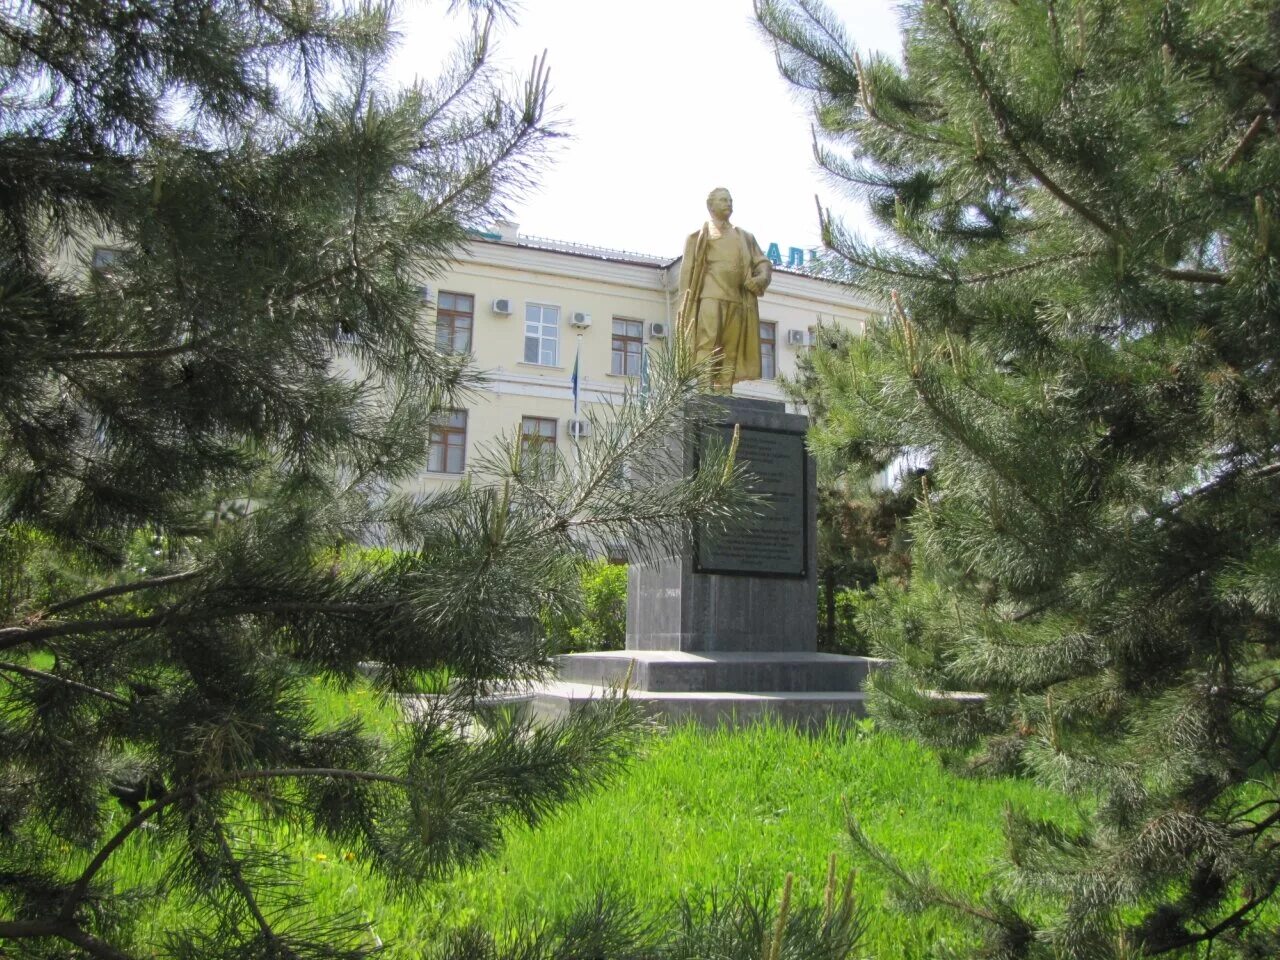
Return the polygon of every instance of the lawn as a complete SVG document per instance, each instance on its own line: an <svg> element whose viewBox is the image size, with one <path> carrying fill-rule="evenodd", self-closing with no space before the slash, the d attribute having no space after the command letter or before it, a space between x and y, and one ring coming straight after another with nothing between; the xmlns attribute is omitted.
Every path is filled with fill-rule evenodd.
<svg viewBox="0 0 1280 960"><path fill-rule="evenodd" d="M863 823L872 838L912 863L930 862L941 882L960 890L985 889L989 871L1004 849L999 826L1006 801L1056 818L1073 819L1073 807L1063 798L1015 781L977 782L946 773L934 755L909 742L882 735L862 736L856 731L831 729L812 737L779 726L757 726L745 730L708 732L685 726L656 739L620 781L534 831L517 831L498 860L470 873L431 902L439 922L450 923L473 917L503 920L561 909L593 889L606 886L657 910L683 892L742 883L779 885L786 872L795 872L797 896L818 902L825 879L828 855L836 851L842 869L863 866L845 837L843 806ZM858 881L859 898L870 914L865 953L881 958L922 956L940 936L954 940L963 935L950 917L936 912L907 917L890 902L879 879L864 871ZM409 942L430 934L430 924L400 927L398 935Z"/></svg>
<svg viewBox="0 0 1280 960"><path fill-rule="evenodd" d="M738 732L683 727L655 736L625 774L611 786L564 810L535 830L515 830L501 855L409 901L393 899L353 854L312 836L278 835L302 869L308 893L323 911L354 910L369 921L393 958L416 958L448 928L475 920L498 930L528 917L545 918L564 910L606 887L651 910L661 910L682 893L730 888L736 883L779 886L787 871L796 873L796 896L814 901L820 896L829 853L837 852L842 870L862 865L843 834L842 800L876 840L913 864L928 861L946 886L969 891L986 888L988 872L1000 857L1002 809L1007 802L1056 818L1073 819L1073 807L1063 798L1015 781L973 781L944 772L935 755L911 743L863 729L829 730L812 737L777 726L757 726ZM934 911L913 917L894 907L874 874L861 872L857 889L871 924L863 953L881 958L922 956L942 937L955 943L965 935L949 915ZM117 854L116 875L127 883L154 874L163 855L146 838ZM388 723L388 714L365 689L317 691L328 713L360 710ZM153 930L163 930L166 912L177 905L153 913Z"/></svg>

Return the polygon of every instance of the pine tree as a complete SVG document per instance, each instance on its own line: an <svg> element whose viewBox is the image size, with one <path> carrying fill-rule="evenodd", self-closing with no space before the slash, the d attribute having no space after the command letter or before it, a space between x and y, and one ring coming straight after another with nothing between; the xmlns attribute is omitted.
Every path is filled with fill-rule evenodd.
<svg viewBox="0 0 1280 960"><path fill-rule="evenodd" d="M439 351L422 321L420 288L484 221L529 183L554 128L546 119L547 71L538 61L523 86L508 94L489 63L491 29L505 5L473 2L477 32L435 81L396 91L380 79L394 24L383 6L219 0L54 4L33 0L0 11L0 768L0 939L12 957L358 957L376 947L361 916L319 915L301 900L273 828L289 826L330 836L407 892L495 849L505 824L531 822L610 775L637 739L640 722L622 698L543 729L510 720L467 734L475 693L538 674L546 661L536 616L567 598L588 544L633 539L649 549L682 537L692 519L729 520L743 479L721 452L690 480L674 480L665 439L700 414L688 401L700 372L678 351L655 361L649 396L603 417L570 483L563 461L522 463L518 438L490 452L487 472L449 494L415 498L399 491L423 466L429 418L461 402L477 377L461 358ZM402 693L447 670L458 695L387 734L319 716L308 694L317 677L348 683L371 661L386 691ZM139 917L156 897L190 904L190 926L144 943ZM162 882L148 888L112 871L116 853L145 841L162 862Z"/></svg>
<svg viewBox="0 0 1280 960"><path fill-rule="evenodd" d="M892 448L893 458L883 462L855 443L846 447L847 432L829 429L814 429L808 441L818 466L818 497L817 522L820 614L819 642L834 652L866 654L865 638L854 622L855 642L837 643L837 599L841 590L864 594L877 588L897 590L909 580L911 556L906 522L915 506L923 469L900 461L898 448ZM807 409L813 425L824 425L842 405L838 391L834 396L829 371L848 362L848 352L856 346L856 336L843 328L818 326L817 350L806 351L797 356L795 376L783 379L782 386L790 398ZM895 482L886 482L891 473Z"/></svg>
<svg viewBox="0 0 1280 960"><path fill-rule="evenodd" d="M975 769L1020 773L1082 796L1080 822L1052 824L1011 812L999 891L984 903L935 885L926 866L901 865L858 830L858 839L917 901L952 906L975 920L986 957L1274 956L1280 953L1275 891L1280 880L1280 684L1277 680L1280 579L1280 245L1275 222L1280 203L1280 8L1275 3L1211 0L920 0L904 8L904 59L856 53L839 20L816 0L756 0L784 76L815 103L818 159L835 183L864 198L888 239L873 246L823 213L831 273L877 296L887 314L848 355L821 368L832 403L823 442L859 451L867 471L907 450L930 464L914 519L911 590L877 611L876 639L898 665L876 681L875 712L890 727L966 753Z"/></svg>

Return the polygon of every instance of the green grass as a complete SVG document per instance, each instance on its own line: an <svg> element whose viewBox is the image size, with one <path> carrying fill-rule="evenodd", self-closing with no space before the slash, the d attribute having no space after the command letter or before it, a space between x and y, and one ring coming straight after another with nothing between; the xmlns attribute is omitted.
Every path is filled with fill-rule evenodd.
<svg viewBox="0 0 1280 960"><path fill-rule="evenodd" d="M776 726L758 726L735 732L679 728L650 741L641 757L611 786L558 813L535 830L515 829L499 856L425 892L411 902L393 899L355 855L318 838L277 831L275 837L299 867L308 895L320 913L354 910L369 921L394 958L416 958L447 929L476 919L499 930L529 917L544 918L563 912L601 888L609 888L650 910L662 910L682 893L729 888L738 883L779 886L786 872L795 872L798 898L819 898L829 852L837 852L842 870L863 865L844 835L841 796L872 837L910 864L928 862L944 885L967 893L982 890L1004 847L999 827L1006 802L1061 820L1074 820L1074 810L1066 799L1017 781L972 781L945 772L933 754L913 744L886 736L831 729L812 737ZM922 956L942 937L955 945L967 938L952 916L936 911L910 917L894 907L876 875L863 871L856 889L871 923L863 953L881 958ZM316 687L316 706L329 715L360 711L384 729L394 722L390 707L363 685L344 690ZM125 885L158 878L165 858L155 839L143 836L113 857L112 874ZM182 913L182 905L152 902L148 926L157 934Z"/></svg>
<svg viewBox="0 0 1280 960"><path fill-rule="evenodd" d="M824 883L828 853L837 852L842 869L863 866L845 836L841 796L874 840L912 864L929 862L941 883L963 892L986 889L990 869L1002 855L1001 815L1006 801L1054 818L1075 819L1067 800L1017 781L979 782L945 773L935 756L913 744L883 735L860 738L852 731L829 730L813 738L778 726L758 726L735 732L680 728L651 744L646 755L616 785L567 810L537 830L515 832L499 860L466 875L436 901L445 923L470 918L513 918L560 910L599 886L610 887L657 910L683 892L742 883L779 885L787 871L796 873L797 895L817 902ZM909 918L893 907L877 877L864 871L856 889L871 923L864 952L882 958L923 956L940 936L956 942L964 936L951 917L935 911Z"/></svg>

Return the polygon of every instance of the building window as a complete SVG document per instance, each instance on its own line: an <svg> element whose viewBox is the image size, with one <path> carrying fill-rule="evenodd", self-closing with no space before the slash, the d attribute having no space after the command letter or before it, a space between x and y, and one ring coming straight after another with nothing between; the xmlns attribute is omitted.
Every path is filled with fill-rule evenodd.
<svg viewBox="0 0 1280 960"><path fill-rule="evenodd" d="M553 366L558 365L559 317L559 307L528 303L526 307L524 361L528 363Z"/></svg>
<svg viewBox="0 0 1280 960"><path fill-rule="evenodd" d="M462 474L465 464L467 411L447 410L434 415L430 431L428 470L434 472Z"/></svg>
<svg viewBox="0 0 1280 960"><path fill-rule="evenodd" d="M777 374L776 361L776 323L762 320L759 325L759 333L761 353L761 379L775 379Z"/></svg>
<svg viewBox="0 0 1280 960"><path fill-rule="evenodd" d="M612 322L612 352L611 373L615 375L638 376L641 370L641 362L643 354L643 321L638 321L614 318Z"/></svg>
<svg viewBox="0 0 1280 960"><path fill-rule="evenodd" d="M557 436L557 420L552 418L524 416L521 423L521 445L522 459L533 471L544 475L551 470L555 455Z"/></svg>
<svg viewBox="0 0 1280 960"><path fill-rule="evenodd" d="M119 267L125 255L125 250L103 246L95 246L92 251L90 264L92 272L97 276L106 277L111 276Z"/></svg>
<svg viewBox="0 0 1280 960"><path fill-rule="evenodd" d="M440 291L438 299L436 330L436 340L440 349L448 352L463 353L471 351L474 316L474 295Z"/></svg>

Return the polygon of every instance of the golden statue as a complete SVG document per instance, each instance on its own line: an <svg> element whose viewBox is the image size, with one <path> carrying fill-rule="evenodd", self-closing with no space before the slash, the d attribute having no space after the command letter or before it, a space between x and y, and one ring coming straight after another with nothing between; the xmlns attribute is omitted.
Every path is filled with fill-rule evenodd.
<svg viewBox="0 0 1280 960"><path fill-rule="evenodd" d="M692 347L695 359L711 358L711 389L728 394L735 382L761 378L758 297L764 293L771 280L772 266L752 234L731 225L729 219L733 212L732 197L726 188L714 188L706 199L711 219L687 238L681 269L678 330Z"/></svg>

